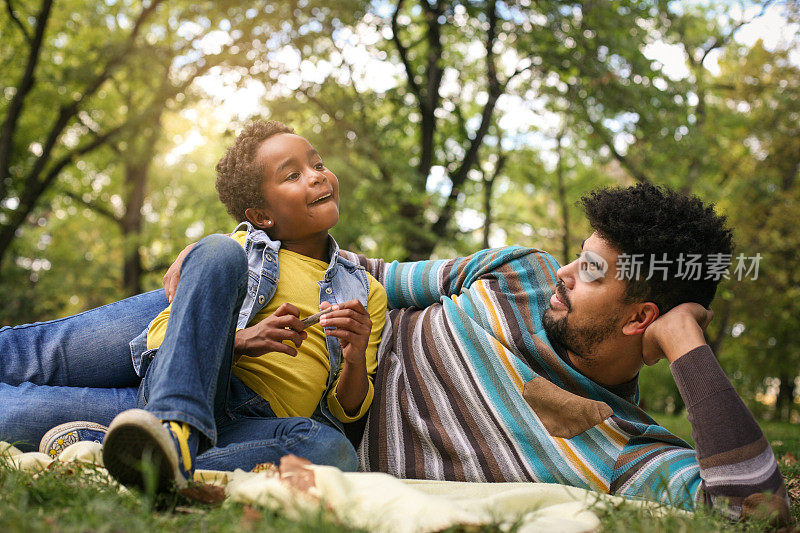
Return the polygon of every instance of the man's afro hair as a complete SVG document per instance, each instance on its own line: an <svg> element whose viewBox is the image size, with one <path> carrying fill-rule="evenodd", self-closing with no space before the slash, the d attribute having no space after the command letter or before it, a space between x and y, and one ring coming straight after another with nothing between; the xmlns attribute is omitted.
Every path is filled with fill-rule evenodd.
<svg viewBox="0 0 800 533"><path fill-rule="evenodd" d="M641 254L642 270L640 279L629 279L626 294L628 301L651 301L657 305L662 315L683 302L696 302L707 308L713 299L719 280L708 279L707 263L715 258L729 262L733 246L732 232L726 225L726 218L715 213L713 204L704 205L697 196L687 196L668 188L642 183L625 188L607 188L594 191L581 198L581 202L592 228L621 254ZM687 260L688 254L702 254L702 271L699 279L688 279L679 271L681 259ZM668 271L665 282L661 271L655 271L651 279L647 281L651 258L660 262L665 256L667 261Z"/></svg>

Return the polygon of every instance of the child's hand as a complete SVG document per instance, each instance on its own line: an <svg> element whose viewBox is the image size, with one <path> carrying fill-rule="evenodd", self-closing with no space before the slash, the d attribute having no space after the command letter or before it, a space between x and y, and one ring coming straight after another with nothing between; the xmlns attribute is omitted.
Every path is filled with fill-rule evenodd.
<svg viewBox="0 0 800 533"><path fill-rule="evenodd" d="M297 307L289 303L283 303L275 312L254 325L245 329L236 332L234 348L235 353L250 356L258 356L271 352L280 352L293 356L297 356L297 350L283 343L284 339L292 341L298 348L307 337L307 333L303 330L304 326L299 317L300 313Z"/></svg>
<svg viewBox="0 0 800 533"><path fill-rule="evenodd" d="M372 322L369 314L362 304L357 300L351 300L345 303L333 305L334 310L320 317L320 323L323 328L336 328L324 330L327 335L335 337L339 339L343 349L343 357L346 362L366 364L365 354L372 327ZM319 307L324 310L332 305L327 302L323 302Z"/></svg>

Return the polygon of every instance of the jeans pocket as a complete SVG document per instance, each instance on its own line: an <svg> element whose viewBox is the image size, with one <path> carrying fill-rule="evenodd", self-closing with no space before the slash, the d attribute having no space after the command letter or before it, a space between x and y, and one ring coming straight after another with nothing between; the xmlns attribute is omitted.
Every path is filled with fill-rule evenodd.
<svg viewBox="0 0 800 533"><path fill-rule="evenodd" d="M227 409L229 416L234 419L245 418L272 418L277 417L271 408L268 401L247 386L236 376L232 374L230 382L230 391Z"/></svg>
<svg viewBox="0 0 800 533"><path fill-rule="evenodd" d="M147 370L157 354L158 348L157 348L147 350L141 354L140 358L138 374L142 377L146 376Z"/></svg>
<svg viewBox="0 0 800 533"><path fill-rule="evenodd" d="M262 397L256 394L253 398L232 411L233 416L236 418L278 418L271 408L269 402Z"/></svg>

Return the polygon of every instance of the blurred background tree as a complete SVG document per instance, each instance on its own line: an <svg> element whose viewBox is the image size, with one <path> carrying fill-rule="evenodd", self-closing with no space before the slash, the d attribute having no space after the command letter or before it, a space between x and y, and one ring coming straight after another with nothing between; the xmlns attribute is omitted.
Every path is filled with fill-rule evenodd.
<svg viewBox="0 0 800 533"><path fill-rule="evenodd" d="M315 144L342 182L342 217L334 232L341 246L390 260L465 255L481 247L518 244L549 250L561 261L571 261L589 230L575 202L594 187L645 181L675 187L716 203L736 227L737 253L762 256L757 279L732 277L720 286L709 341L736 383L757 408L775 417L797 417L800 340L797 275L792 267L800 241L797 173L800 169L798 2L622 0L600 2L556 0L402 0L170 1L2 0L0 20L0 325L47 320L158 287L164 270L182 247L208 233L229 231L233 227L213 188L215 163L246 121L256 116L286 121ZM649 407L672 412L684 408L666 365L642 371L643 400Z"/></svg>

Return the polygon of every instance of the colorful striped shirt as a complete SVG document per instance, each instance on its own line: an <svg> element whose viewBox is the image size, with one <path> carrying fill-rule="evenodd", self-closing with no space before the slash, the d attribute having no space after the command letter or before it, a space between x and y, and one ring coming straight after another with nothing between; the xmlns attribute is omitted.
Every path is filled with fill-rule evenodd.
<svg viewBox="0 0 800 533"><path fill-rule="evenodd" d="M646 498L691 510L699 500L718 505L721 496L728 497L730 513L736 515L744 495L767 489L787 498L773 454L754 420L735 439L722 435L729 445L705 452L706 440L721 441L693 423L698 451L659 425L638 406L637 380L618 387L605 387L585 377L555 352L543 329L542 317L554 289L558 264L549 254L528 248L510 247L482 251L465 258L389 264L351 254L346 257L361 263L386 288L390 312L378 357L375 396L359 451L362 469L408 478L479 482L531 481L565 484L633 498ZM706 391L733 390L721 370L706 377L717 384L701 392L680 366L707 365L709 361L689 352L672 366L678 385L689 407L690 419L697 404L710 401ZM752 417L733 391L741 406L725 413L725 417Z"/></svg>

